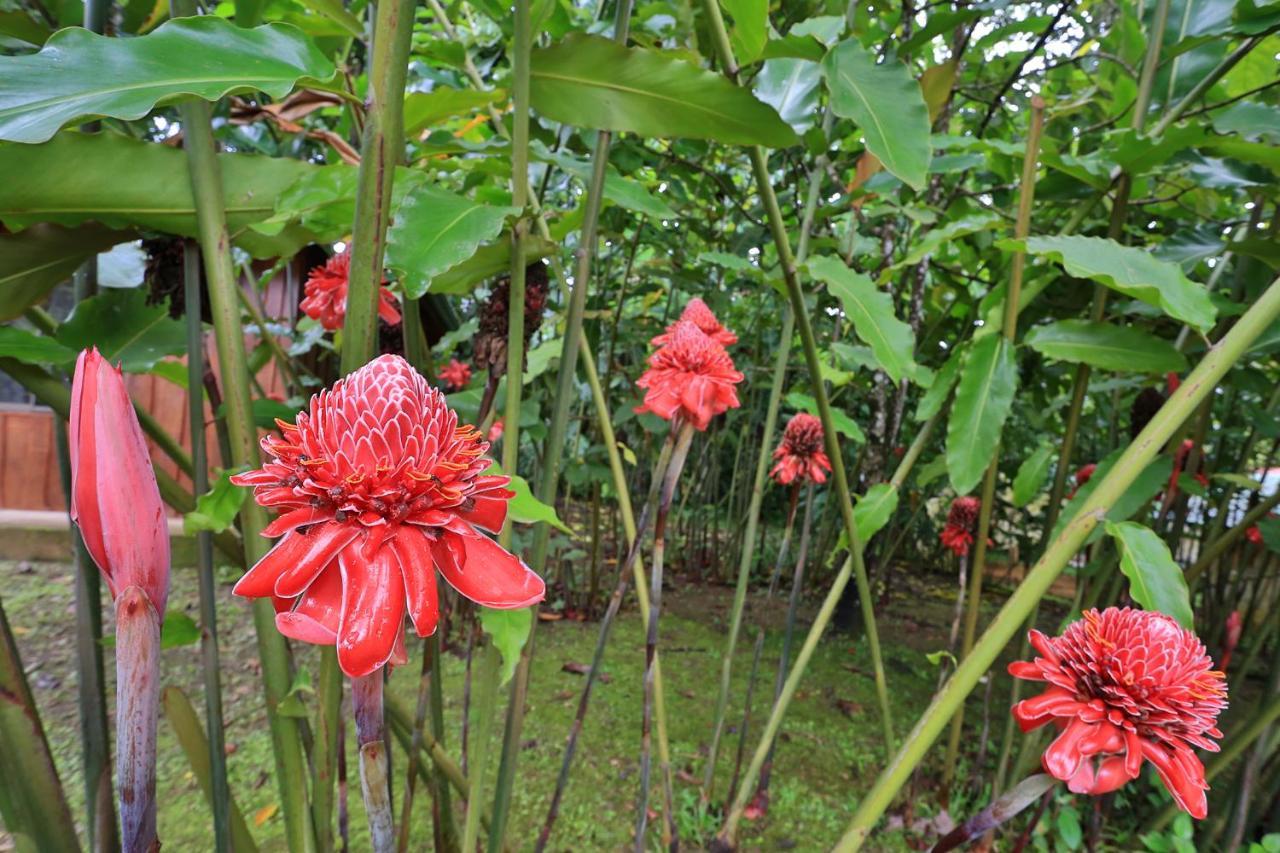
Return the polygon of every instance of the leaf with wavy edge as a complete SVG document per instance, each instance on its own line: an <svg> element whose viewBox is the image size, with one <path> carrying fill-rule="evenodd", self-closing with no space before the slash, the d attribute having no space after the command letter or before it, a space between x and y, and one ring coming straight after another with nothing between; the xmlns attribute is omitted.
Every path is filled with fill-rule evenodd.
<svg viewBox="0 0 1280 853"><path fill-rule="evenodd" d="M1002 336L992 335L975 341L968 350L962 365L949 420L946 445L947 466L953 488L960 495L968 494L977 486L998 449L1004 424L1010 412L1018 381L1018 374L1013 348Z"/></svg>

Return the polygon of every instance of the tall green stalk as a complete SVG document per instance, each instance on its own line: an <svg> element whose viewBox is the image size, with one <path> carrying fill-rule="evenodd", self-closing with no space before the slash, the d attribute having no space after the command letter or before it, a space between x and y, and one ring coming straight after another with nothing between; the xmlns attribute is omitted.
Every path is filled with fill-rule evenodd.
<svg viewBox="0 0 1280 853"><path fill-rule="evenodd" d="M212 310L233 466L256 468L260 462L256 427L252 412L248 365L244 346L236 281L231 258L220 170L210 123L211 110L207 102L191 100L179 105L201 245ZM269 599L257 599L252 603L268 718L276 764L276 777L289 847L295 851L314 851L315 836L307 803L307 776L300 721L278 713L278 706L290 690L291 679L287 643L275 628L274 609ZM252 500L246 500L239 511L246 564L255 565L270 549L270 543L260 535L268 523L265 510ZM189 0L172 0L172 14L179 17L192 11Z"/></svg>
<svg viewBox="0 0 1280 853"><path fill-rule="evenodd" d="M1071 559L1124 492L1155 457L1167 441L1267 327L1280 315L1280 282L1278 278L1209 352L1128 448L1021 583L911 731L903 745L862 800L836 850L842 852L860 849L894 798L958 708Z"/></svg>

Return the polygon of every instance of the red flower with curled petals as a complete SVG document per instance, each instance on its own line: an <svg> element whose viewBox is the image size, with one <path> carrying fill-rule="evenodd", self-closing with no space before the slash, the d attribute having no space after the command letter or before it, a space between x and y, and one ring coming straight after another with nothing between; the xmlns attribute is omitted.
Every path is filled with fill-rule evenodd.
<svg viewBox="0 0 1280 853"><path fill-rule="evenodd" d="M946 525L940 534L940 539L943 545L954 552L959 558L967 555L974 541L974 532L978 519L981 503L977 497L965 496L956 498L951 504Z"/></svg>
<svg viewBox="0 0 1280 853"><path fill-rule="evenodd" d="M634 410L639 413L652 412L667 420L681 419L688 420L699 430L705 430L713 417L740 405L734 386L745 377L734 369L733 361L723 346L705 334L691 321L681 320L672 327L669 342L650 356L649 367L637 381L636 385L646 391L643 404Z"/></svg>
<svg viewBox="0 0 1280 853"><path fill-rule="evenodd" d="M687 302L679 320L693 323L706 335L722 346L726 347L736 343L738 339L735 333L723 326L703 300L696 297ZM668 345L673 338L677 324L669 325L664 333L651 339L651 345L657 347Z"/></svg>
<svg viewBox="0 0 1280 853"><path fill-rule="evenodd" d="M1049 683L1047 691L1012 707L1013 716L1025 733L1051 722L1061 730L1041 759L1046 772L1067 783L1072 792L1097 795L1114 791L1138 776L1144 759L1151 761L1178 806L1199 820L1207 816L1206 783L1203 765L1192 747L1218 752L1216 720L1227 703L1224 673L1215 670L1199 638L1162 613L1110 607L1104 611L1088 610L1057 639L1032 630L1028 639L1040 655L1033 662L1012 662L1007 671L1018 678Z"/></svg>
<svg viewBox="0 0 1280 853"><path fill-rule="evenodd" d="M819 484L826 482L826 472L831 471L831 463L824 451L824 435L821 422L817 417L807 413L798 413L787 423L781 442L772 455L776 462L769 475L782 485L809 481Z"/></svg>
<svg viewBox="0 0 1280 853"><path fill-rule="evenodd" d="M305 283L305 296L299 306L308 316L317 321L327 330L336 331L342 327L346 314L350 257L350 248L331 257L326 263L311 270ZM378 313L382 320L392 325L398 324L401 320L394 296L387 287L385 278L379 292Z"/></svg>
<svg viewBox="0 0 1280 853"><path fill-rule="evenodd" d="M502 609L525 607L544 598L543 579L476 528L496 532L503 524L512 492L505 488L510 478L484 475L488 445L473 426L461 425L441 394L399 356L385 354L315 396L294 425L278 421L283 437L267 436L261 446L272 459L259 469L232 477L234 484L252 486L257 503L284 511L263 535L284 538L236 583L235 593L248 597L274 597L278 627L286 636L309 643L336 644L340 666L349 677L364 676L403 654L402 627L406 610L420 637L434 633L438 616L436 569L462 595L483 606Z"/></svg>
<svg viewBox="0 0 1280 853"><path fill-rule="evenodd" d="M456 359L451 359L448 365L439 371L438 378L451 391L456 391L466 387L471 379L472 373L470 365L463 363Z"/></svg>

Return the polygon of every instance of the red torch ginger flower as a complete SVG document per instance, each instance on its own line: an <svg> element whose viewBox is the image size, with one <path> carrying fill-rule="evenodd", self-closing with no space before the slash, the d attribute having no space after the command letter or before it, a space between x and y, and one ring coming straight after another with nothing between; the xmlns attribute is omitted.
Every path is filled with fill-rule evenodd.
<svg viewBox="0 0 1280 853"><path fill-rule="evenodd" d="M1224 631L1224 639L1221 657L1221 670L1225 672L1228 668L1232 656L1241 639L1243 627L1241 614L1239 610L1233 610L1226 620Z"/></svg>
<svg viewBox="0 0 1280 853"><path fill-rule="evenodd" d="M1094 463L1090 463L1081 467L1075 474L1075 488L1067 496L1068 501L1074 497L1077 491L1089 482L1096 471L1097 465Z"/></svg>
<svg viewBox="0 0 1280 853"><path fill-rule="evenodd" d="M1151 761L1178 806L1199 820L1207 816L1205 769L1192 747L1218 752L1216 719L1227 703L1224 673L1215 670L1202 642L1170 617L1157 612L1112 607L1103 611L1088 610L1057 639L1032 630L1028 639L1040 655L1033 662L1012 662L1007 671L1016 678L1049 682L1046 692L1013 706L1012 713L1024 733L1051 722L1062 731L1042 756L1044 770L1067 783L1072 792L1097 795L1114 791L1138 776L1144 758Z"/></svg>
<svg viewBox="0 0 1280 853"><path fill-rule="evenodd" d="M470 382L472 373L470 365L463 363L456 359L451 359L448 365L443 369L439 371L439 378L449 390L454 391L462 389Z"/></svg>
<svg viewBox="0 0 1280 853"><path fill-rule="evenodd" d="M335 645L344 673L355 678L376 671L401 650L401 630L406 610L420 636L433 634L439 616L435 569L461 594L483 606L502 609L525 607L543 599L545 583L520 560L477 530L499 531L506 517L509 477L485 476L487 444L473 426L461 424L442 396L401 357L388 355L373 361L312 398L308 412L299 413L296 425L278 421L283 437L266 436L261 444L271 460L260 469L232 477L235 484L253 486L257 503L285 511L263 534L282 537L273 550L239 580L234 592L247 597L274 596L281 633L304 642Z"/></svg>
<svg viewBox="0 0 1280 853"><path fill-rule="evenodd" d="M504 422L502 418L496 418L490 426L487 436L488 443L493 444L500 440L504 431Z"/></svg>
<svg viewBox="0 0 1280 853"><path fill-rule="evenodd" d="M1259 545L1263 544L1263 538L1260 527L1255 524L1246 529L1245 537L1248 542L1254 545Z"/></svg>
<svg viewBox="0 0 1280 853"><path fill-rule="evenodd" d="M673 326L669 342L649 357L650 368L637 380L637 386L646 390L643 404L635 409L638 413L652 412L667 420L679 418L687 420L698 430L705 430L713 417L740 405L735 387L744 377L734 369L733 361L723 346L705 334L692 321L682 320Z"/></svg>
<svg viewBox="0 0 1280 853"><path fill-rule="evenodd" d="M723 326L703 300L696 297L687 302L679 321L692 322L706 335L721 345L726 347L737 342L738 338L735 333ZM669 325L664 333L651 339L651 345L657 347L668 345L673 338L677 324Z"/></svg>
<svg viewBox="0 0 1280 853"><path fill-rule="evenodd" d="M951 550L959 557L967 556L974 541L974 530L976 526L981 505L979 498L970 496L956 498L951 504L947 522L939 537L943 545Z"/></svg>
<svg viewBox="0 0 1280 853"><path fill-rule="evenodd" d="M774 452L773 457L777 462L769 473L779 484L788 485L798 480L802 482L809 481L819 484L826 482L826 472L831 471L831 464L824 450L824 434L820 420L815 416L805 413L798 413L788 422L781 442Z"/></svg>
<svg viewBox="0 0 1280 853"><path fill-rule="evenodd" d="M350 248L331 257L326 263L311 270L305 283L305 296L299 307L311 318L318 321L326 330L335 331L342 327L346 315L350 258ZM394 297L383 281L379 295L378 316L389 324L397 324L402 320Z"/></svg>

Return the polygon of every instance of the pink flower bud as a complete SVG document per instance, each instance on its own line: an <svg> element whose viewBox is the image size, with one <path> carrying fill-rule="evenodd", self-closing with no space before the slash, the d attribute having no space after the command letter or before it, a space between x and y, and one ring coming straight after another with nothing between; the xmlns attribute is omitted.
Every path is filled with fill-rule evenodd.
<svg viewBox="0 0 1280 853"><path fill-rule="evenodd" d="M149 598L157 614L164 612L169 587L170 547L165 512L146 445L119 368L111 366L95 348L80 353L74 374L70 420L70 458L72 470L71 517L78 525L87 548L105 578L114 599L129 587L139 587Z"/></svg>

